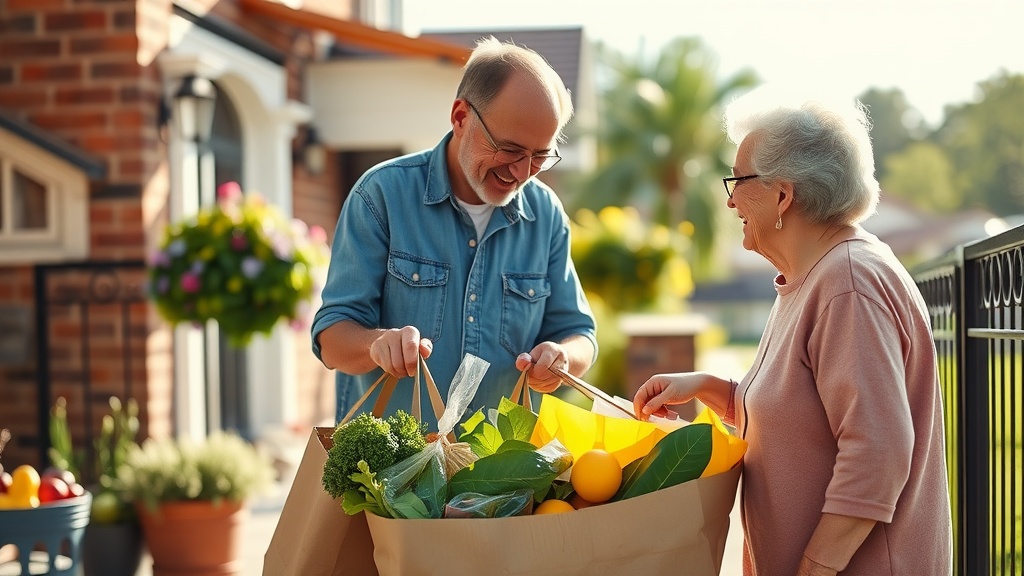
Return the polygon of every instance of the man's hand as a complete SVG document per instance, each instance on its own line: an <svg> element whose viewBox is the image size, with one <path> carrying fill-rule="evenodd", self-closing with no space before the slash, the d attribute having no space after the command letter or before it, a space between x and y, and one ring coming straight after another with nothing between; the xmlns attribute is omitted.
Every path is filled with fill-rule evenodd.
<svg viewBox="0 0 1024 576"><path fill-rule="evenodd" d="M426 338L421 338L419 330L413 326L407 326L400 329L391 329L383 331L371 344L369 352L372 360L386 372L398 377L415 376L417 369L418 357L429 358L432 351L432 342Z"/></svg>
<svg viewBox="0 0 1024 576"><path fill-rule="evenodd" d="M564 346L553 342L542 342L529 353L520 354L516 360L516 368L521 371L531 368L528 374L528 383L531 388L542 393L550 393L557 389L561 382L561 377L549 370L552 368L567 371L569 367L569 356Z"/></svg>

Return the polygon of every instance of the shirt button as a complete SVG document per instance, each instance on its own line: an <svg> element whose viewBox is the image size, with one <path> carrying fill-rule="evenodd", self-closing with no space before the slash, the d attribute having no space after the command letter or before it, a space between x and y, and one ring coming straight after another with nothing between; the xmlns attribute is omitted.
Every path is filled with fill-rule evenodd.
<svg viewBox="0 0 1024 576"><path fill-rule="evenodd" d="M476 294L471 294L469 298L470 298L470 301L476 301L477 297Z"/></svg>
<svg viewBox="0 0 1024 576"><path fill-rule="evenodd" d="M412 280L415 281L419 281L420 277L418 273L414 273L412 276Z"/></svg>
<svg viewBox="0 0 1024 576"><path fill-rule="evenodd" d="M469 316L468 318L468 322L471 323L475 322L474 321L474 317L473 316Z"/></svg>
<svg viewBox="0 0 1024 576"><path fill-rule="evenodd" d="M475 239L471 239L468 244L469 244L469 247L475 247L477 243Z"/></svg>
<svg viewBox="0 0 1024 576"><path fill-rule="evenodd" d="M532 297L533 296L535 295L535 291L533 289L529 289L528 291L528 295Z"/></svg>

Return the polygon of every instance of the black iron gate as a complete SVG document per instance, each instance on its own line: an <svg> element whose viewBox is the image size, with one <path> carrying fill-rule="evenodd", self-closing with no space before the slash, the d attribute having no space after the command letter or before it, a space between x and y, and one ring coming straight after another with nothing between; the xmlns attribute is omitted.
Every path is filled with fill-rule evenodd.
<svg viewBox="0 0 1024 576"><path fill-rule="evenodd" d="M144 384L147 306L143 289L146 271L143 261L96 262L37 265L34 272L36 312L39 444L41 462L48 462L49 430L52 408L59 396L67 400L68 419L75 448L83 452L83 462L94 462L93 441L109 408L109 397L134 398L142 404L146 392ZM88 481L92 472L86 466L82 472Z"/></svg>

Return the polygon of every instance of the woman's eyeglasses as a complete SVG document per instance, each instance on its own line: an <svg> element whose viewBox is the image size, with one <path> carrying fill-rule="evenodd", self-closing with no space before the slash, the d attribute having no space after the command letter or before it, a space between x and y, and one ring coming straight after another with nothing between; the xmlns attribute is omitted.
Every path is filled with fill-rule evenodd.
<svg viewBox="0 0 1024 576"><path fill-rule="evenodd" d="M728 196L730 199L733 197L734 191L738 184L746 180L760 177L760 175L754 174L750 175L735 177L727 177L722 179Z"/></svg>

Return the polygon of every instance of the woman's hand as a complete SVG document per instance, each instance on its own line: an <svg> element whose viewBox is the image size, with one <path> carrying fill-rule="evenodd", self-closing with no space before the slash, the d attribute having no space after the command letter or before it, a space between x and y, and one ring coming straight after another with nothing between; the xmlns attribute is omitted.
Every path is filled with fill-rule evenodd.
<svg viewBox="0 0 1024 576"><path fill-rule="evenodd" d="M369 353L372 360L386 372L398 377L415 376L417 369L418 357L428 358L432 351L432 341L426 338L421 338L419 330L413 326L407 326L400 329L392 329L384 330L370 345Z"/></svg>
<svg viewBox="0 0 1024 576"><path fill-rule="evenodd" d="M696 398L709 375L699 372L688 373L660 374L651 377L637 391L633 400L634 412L638 419L648 420L650 415L664 415L667 411L667 406L684 403Z"/></svg>

